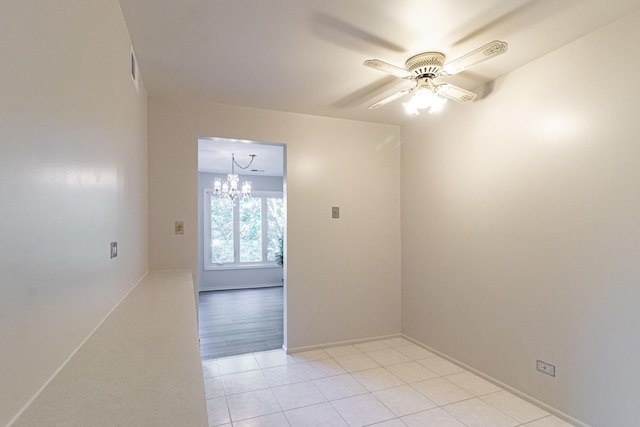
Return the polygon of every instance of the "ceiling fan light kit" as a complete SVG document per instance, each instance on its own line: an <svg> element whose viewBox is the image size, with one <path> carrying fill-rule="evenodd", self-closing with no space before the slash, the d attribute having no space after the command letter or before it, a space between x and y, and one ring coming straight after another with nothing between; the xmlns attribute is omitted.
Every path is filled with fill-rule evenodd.
<svg viewBox="0 0 640 427"><path fill-rule="evenodd" d="M433 83L431 79L424 79L424 81L418 84L411 99L407 102L402 104L408 114L419 115L420 110L424 110L429 109L430 113L438 112L442 110L447 101L448 100L438 93L438 88Z"/></svg>
<svg viewBox="0 0 640 427"><path fill-rule="evenodd" d="M472 66L503 53L507 51L508 46L506 42L495 40L445 65L445 55L440 52L424 52L410 57L405 63L404 69L377 59L363 61L365 66L381 71L406 80L415 81L415 86L395 93L369 106L369 110L381 107L406 95L413 93L412 99L403 104L407 113L417 115L422 110L429 109L430 112L436 112L441 110L448 99L461 103L467 103L473 101L478 96L474 93L448 83L434 83L434 78L451 76L467 69Z"/></svg>

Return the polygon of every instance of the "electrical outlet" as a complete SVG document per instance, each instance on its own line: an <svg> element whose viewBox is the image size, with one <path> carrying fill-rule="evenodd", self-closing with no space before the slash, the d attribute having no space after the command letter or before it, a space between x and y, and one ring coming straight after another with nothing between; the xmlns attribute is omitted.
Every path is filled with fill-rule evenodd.
<svg viewBox="0 0 640 427"><path fill-rule="evenodd" d="M110 258L114 258L117 257L118 253L117 242L111 242L110 245Z"/></svg>
<svg viewBox="0 0 640 427"><path fill-rule="evenodd" d="M336 219L340 217L340 208L338 207L332 207L332 218Z"/></svg>
<svg viewBox="0 0 640 427"><path fill-rule="evenodd" d="M176 236L177 235L183 235L185 234L184 227L184 221L177 220L176 222L175 220L175 227L174 227Z"/></svg>
<svg viewBox="0 0 640 427"><path fill-rule="evenodd" d="M544 373L553 377L555 377L555 365L550 364L546 362L539 360L537 360L536 367L537 371Z"/></svg>

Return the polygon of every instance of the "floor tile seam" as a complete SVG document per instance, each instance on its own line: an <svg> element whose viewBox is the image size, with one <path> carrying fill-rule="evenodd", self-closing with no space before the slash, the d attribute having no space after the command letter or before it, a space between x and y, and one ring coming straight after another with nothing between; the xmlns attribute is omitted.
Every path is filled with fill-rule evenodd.
<svg viewBox="0 0 640 427"><path fill-rule="evenodd" d="M346 371L348 369L341 364L339 360L334 357L332 357L333 361L335 362L340 366Z"/></svg>
<svg viewBox="0 0 640 427"><path fill-rule="evenodd" d="M261 369L268 369L281 367L286 366L297 366L302 364L296 361L286 361L288 362L273 364L274 365L262 366L259 361L258 364L260 368Z"/></svg>
<svg viewBox="0 0 640 427"><path fill-rule="evenodd" d="M326 378L330 378L335 377L346 374L348 372L344 372L342 373L337 373L329 375L325 375L318 377L310 377L310 380L317 380Z"/></svg>
<svg viewBox="0 0 640 427"><path fill-rule="evenodd" d="M554 416L553 414L549 414L543 417L533 420L524 422L523 423L518 425L517 427L520 427L525 426L529 424L543 419L555 417ZM572 424L567 424L570 425Z"/></svg>
<svg viewBox="0 0 640 427"><path fill-rule="evenodd" d="M437 404L427 397L425 395L425 397L435 405L437 405L435 407L415 412L410 414L400 415L397 414L377 396L374 394L377 392L394 388L399 386L394 386L396 387L391 387L373 392L368 393L370 394L377 400L398 419L402 418L402 417L411 415L417 413L423 412L431 409L435 409L439 407ZM417 392L421 395L423 394L421 393Z"/></svg>
<svg viewBox="0 0 640 427"><path fill-rule="evenodd" d="M306 364L313 363L317 363L329 360L333 360L333 358L329 357L328 358L314 359L313 360L297 361L297 364L301 365Z"/></svg>
<svg viewBox="0 0 640 427"><path fill-rule="evenodd" d="M275 414L280 412L284 412L284 411L277 398L271 389L271 388L268 389L271 393L271 395L274 399L280 410L278 411L270 412L263 414L260 415L256 417L251 417L234 420L231 416L231 409L229 405L227 399L227 406L232 424L237 422L244 421L249 419L261 417L263 416ZM261 391L259 390L253 390L256 391ZM250 393L252 392L248 392L246 393ZM233 395L236 396L238 395Z"/></svg>
<svg viewBox="0 0 640 427"><path fill-rule="evenodd" d="M290 385L297 384L308 381L312 381L312 379L308 378L306 379L298 380L290 382L279 384L270 384L268 379L267 378L267 383L269 383L269 387L272 388L273 388Z"/></svg>
<svg viewBox="0 0 640 427"><path fill-rule="evenodd" d="M284 364L286 365L282 365L264 366L265 367L260 366L259 369L264 371L265 370L279 368L283 368L281 367L292 365L296 366L298 364Z"/></svg>
<svg viewBox="0 0 640 427"><path fill-rule="evenodd" d="M452 402L446 403L441 405L436 402L430 397L424 393L413 386L413 384L407 384L410 386L416 391L430 400L440 408L457 403L474 399L479 399L479 397L472 395L469 393L471 397L465 398ZM468 393L466 390L462 389L464 391Z"/></svg>
<svg viewBox="0 0 640 427"><path fill-rule="evenodd" d="M307 377L306 379L298 380L288 383L290 382L283 384L271 384L271 383L268 378L268 373L266 376L264 372L267 369L271 369L286 366L288 365L282 365L280 366L276 366L272 368L260 368L253 371L261 371L262 374L270 388L276 387L298 383L311 380L311 378ZM243 371L245 372L241 372L239 373L254 372L252 371ZM307 373L303 371L304 375L308 375ZM234 374L229 374L232 375L236 375ZM221 375L221 377L225 377L223 376Z"/></svg>
<svg viewBox="0 0 640 427"><path fill-rule="evenodd" d="M296 406L291 408L285 409L283 407L282 412L305 408L325 403L330 403L330 401L325 398L325 400L324 401L306 404L300 406ZM279 404L282 409L282 406L278 400L278 402Z"/></svg>
<svg viewBox="0 0 640 427"><path fill-rule="evenodd" d="M345 424L345 425L349 426L348 422L344 419L337 409L332 405L331 406L331 402L323 402L329 404L338 416L342 419ZM295 408L288 410L282 412L285 416L289 425L291 426L291 422L287 416L287 412L291 412L302 408ZM305 406L305 407L309 407L322 404L323 403L319 403L319 404Z"/></svg>
<svg viewBox="0 0 640 427"><path fill-rule="evenodd" d="M439 376L435 378L424 380L426 381L430 381L434 380L438 378L446 380L449 383L471 394L469 391L463 388L451 381L446 378L446 375L442 375L438 374Z"/></svg>
<svg viewBox="0 0 640 427"><path fill-rule="evenodd" d="M271 389L274 387L268 386L266 387L253 388L248 390L230 393L227 393L226 388L225 391L225 397L241 395L241 394L250 393L256 391Z"/></svg>
<svg viewBox="0 0 640 427"><path fill-rule="evenodd" d="M526 421L521 421L517 419L512 415L507 413L501 409L490 403L485 401L482 397L487 396L491 394L496 394L502 392L509 392L501 389L500 391L495 392L486 394L481 396L476 397L486 404L492 407L520 423L522 423L517 426L524 425L528 423L534 422L547 417L552 416L552 415L543 409L534 405L530 405L544 412L546 415ZM512 394L515 397L521 400L526 403L529 403L525 401Z"/></svg>
<svg viewBox="0 0 640 427"><path fill-rule="evenodd" d="M382 365L381 365L373 360L373 359L370 360L378 365L378 366L372 368L370 367L362 369L358 369L357 371L365 370L370 369L376 368L378 367L382 367ZM347 370L347 367L346 367L338 361L339 360L334 359L335 362L344 369Z"/></svg>
<svg viewBox="0 0 640 427"><path fill-rule="evenodd" d="M539 421L543 419L552 417L554 415L550 414L548 414L542 417L533 419L528 421L522 422L518 420L515 421L521 423L514 427L521 427L534 422Z"/></svg>
<svg viewBox="0 0 640 427"><path fill-rule="evenodd" d="M258 416L243 418L235 420L234 421L231 417L231 424L233 425L237 423L245 421L262 417L276 414L280 413L284 413L285 411L281 408L279 411L269 412Z"/></svg>
<svg viewBox="0 0 640 427"><path fill-rule="evenodd" d="M453 414L446 410L446 406L454 405L455 404L473 399L474 398L470 398L468 399L464 399L457 402L452 402L445 405L440 406L439 408L446 412L447 414L455 419L465 426L469 427L469 425L462 420L457 417Z"/></svg>
<svg viewBox="0 0 640 427"><path fill-rule="evenodd" d="M325 401L313 403L292 408L287 409L283 409L282 412L286 414L288 412L289 412L302 409L311 407L324 404L331 404L332 408L340 415L339 411L332 405L332 401L326 400Z"/></svg>
<svg viewBox="0 0 640 427"><path fill-rule="evenodd" d="M392 366L394 365L389 365L383 366L385 365L380 365L376 367L371 367L356 371L353 372L360 372L377 369L381 369L380 368L384 369L391 374L395 376L388 368L388 366Z"/></svg>
<svg viewBox="0 0 640 427"><path fill-rule="evenodd" d="M331 406L334 410L340 417L343 421L344 421L345 425L350 426L349 422L347 421L333 403L334 402L329 402ZM372 423L374 424L368 424L370 425L374 425L377 423Z"/></svg>
<svg viewBox="0 0 640 427"><path fill-rule="evenodd" d="M358 352L353 353L353 352L351 353L339 355L333 355L326 350L328 349L324 349L325 353L329 354L330 356L334 358L339 357L360 356L359 355L365 354L365 353L359 350L355 350Z"/></svg>
<svg viewBox="0 0 640 427"><path fill-rule="evenodd" d="M391 388L396 387L399 385L395 385L387 387L382 387L384 388L374 390L370 390L362 381L358 380L358 378L354 377L355 381L359 383L362 387L370 393L373 393L378 391L385 390ZM402 380L398 378L399 380L403 382L403 384L401 385L403 385L407 384Z"/></svg>
<svg viewBox="0 0 640 427"><path fill-rule="evenodd" d="M332 402L344 399L351 397L360 396L368 394L373 394L367 390L366 390L363 392L358 392L352 395L338 398L332 399L328 397L320 390L323 394L327 400L328 402Z"/></svg>
<svg viewBox="0 0 640 427"><path fill-rule="evenodd" d="M286 416L287 411L283 410L282 411L266 414L254 417L247 418L233 422L232 421L232 426L236 427L235 423L245 422L251 420L257 420L261 418L273 415L282 414L287 422L287 427L291 427L290 421L289 420Z"/></svg>
<svg viewBox="0 0 640 427"><path fill-rule="evenodd" d="M262 369L256 369L254 370L244 371L226 374L221 376L223 380L230 377L235 376L257 372L259 371L264 378L264 373Z"/></svg>
<svg viewBox="0 0 640 427"><path fill-rule="evenodd" d="M434 406L434 407L426 409L424 409L409 413L401 415L397 415L391 410L392 409L387 407L395 416L398 419L402 420L402 418L403 418L429 411L437 409L441 409L442 408L438 406ZM375 424L376 423L372 424L375 425Z"/></svg>
<svg viewBox="0 0 640 427"><path fill-rule="evenodd" d="M501 392L505 390L496 386L492 383L489 383L492 385L499 388L499 390L496 390L484 393L478 393L480 394L475 393L461 385L457 384L454 382L448 379L447 376L457 375L457 372L456 374L452 374L443 376L440 377L442 378L450 382L450 383L463 390L475 397L479 398L483 396L487 396L487 395ZM484 402L488 404L490 403L486 402Z"/></svg>
<svg viewBox="0 0 640 427"><path fill-rule="evenodd" d="M333 377L341 376L343 375L347 375L361 387L364 391L364 393L358 393L358 395L370 393L372 392L369 390L360 382L351 374L352 373L347 372L346 373L334 376ZM313 379L315 385L315 381L319 381L328 378L333 378L331 377L325 377L321 378ZM338 399L333 399L336 400L340 400Z"/></svg>
<svg viewBox="0 0 640 427"><path fill-rule="evenodd" d="M457 402L452 402L448 404L440 406L442 409L462 423L466 425L465 423L453 414L446 410L446 407L461 403L462 402L469 401L475 399L481 400L481 401L517 423L512 427L517 427L537 420L533 420L523 423L496 407L484 401L478 397L474 396L473 398L465 399L461 400ZM541 417L544 418L546 417Z"/></svg>
<svg viewBox="0 0 640 427"><path fill-rule="evenodd" d="M426 369L429 369L420 362L422 362L426 360L428 360L428 358L413 358L415 359L410 359L409 361L398 363L399 364L414 363Z"/></svg>
<svg viewBox="0 0 640 427"><path fill-rule="evenodd" d="M271 368L284 366L291 365L298 365L299 363L293 359L281 364L272 365L263 367L256 357L257 362L261 369L267 369ZM254 357L255 359L255 354Z"/></svg>
<svg viewBox="0 0 640 427"><path fill-rule="evenodd" d="M245 373L257 371L262 371L261 367L256 369L252 369L237 371L230 372L222 374L222 371L221 374L218 376L227 376L232 375Z"/></svg>
<svg viewBox="0 0 640 427"><path fill-rule="evenodd" d="M273 390L274 388L297 384L308 381L312 380L308 378L303 380L295 381L294 381L290 383L282 384L278 384L272 385L261 370L263 377L268 385L265 387L261 386L258 388L245 391L242 392L226 394L226 386L225 389L225 394L226 396L230 396L244 393L248 393L254 391L269 389ZM223 385L224 387L224 383L223 381Z"/></svg>
<svg viewBox="0 0 640 427"><path fill-rule="evenodd" d="M373 392L366 393L370 395L382 405L386 409L393 415L393 417L389 419L376 421L370 424L366 424L362 427L369 426L373 426L382 422L389 421L395 419L400 419L400 417L383 402L376 396L375 396ZM336 401L349 399L349 397L347 397L347 398L335 400ZM339 413L338 409L332 404L335 410ZM356 396L350 396L353 397L358 397Z"/></svg>
<svg viewBox="0 0 640 427"><path fill-rule="evenodd" d="M222 398L224 398L225 405L228 418L229 422L231 423L233 422L231 416L231 412L229 406L228 400L227 400L226 396L222 396Z"/></svg>

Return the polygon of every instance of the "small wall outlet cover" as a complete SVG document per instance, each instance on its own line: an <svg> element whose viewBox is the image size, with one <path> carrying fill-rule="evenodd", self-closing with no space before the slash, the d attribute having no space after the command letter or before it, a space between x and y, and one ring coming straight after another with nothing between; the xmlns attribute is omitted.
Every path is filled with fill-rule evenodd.
<svg viewBox="0 0 640 427"><path fill-rule="evenodd" d="M184 235L184 221L177 220L176 222L175 220L175 234L178 235Z"/></svg>
<svg viewBox="0 0 640 427"><path fill-rule="evenodd" d="M548 375L555 377L555 365L539 360L537 360L536 363L536 367L537 371L541 372Z"/></svg>
<svg viewBox="0 0 640 427"><path fill-rule="evenodd" d="M332 207L332 218L336 219L340 217L340 208L338 207Z"/></svg>
<svg viewBox="0 0 640 427"><path fill-rule="evenodd" d="M117 257L118 253L117 242L111 242L110 245L110 258L114 258Z"/></svg>

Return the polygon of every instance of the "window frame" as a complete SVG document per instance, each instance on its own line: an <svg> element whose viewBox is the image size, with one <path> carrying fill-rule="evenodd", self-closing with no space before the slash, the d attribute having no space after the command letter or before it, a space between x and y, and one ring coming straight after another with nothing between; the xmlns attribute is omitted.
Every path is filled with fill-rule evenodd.
<svg viewBox="0 0 640 427"><path fill-rule="evenodd" d="M203 237L204 241L203 248L203 267L204 271L221 270L252 269L281 267L274 261L268 261L268 219L266 214L261 214L262 230L262 259L266 261L256 262L240 262L240 210L238 207L239 199L237 199L233 209L233 220L234 262L214 263L211 262L211 197L220 197L215 195L212 188L205 188L203 198ZM276 191L256 190L252 192L252 197L257 197L261 198L262 213L266 213L265 207L267 198L273 198L284 199L282 191Z"/></svg>

